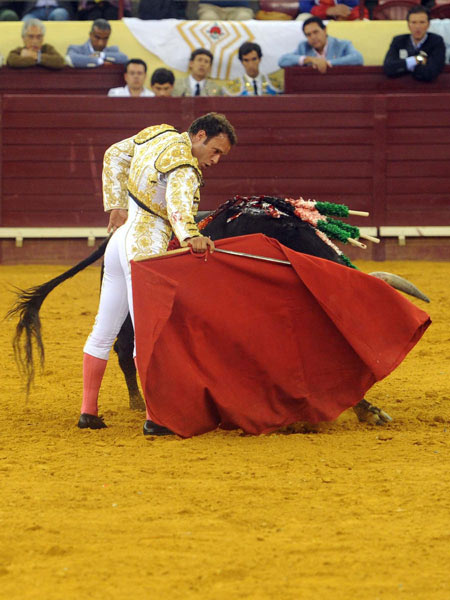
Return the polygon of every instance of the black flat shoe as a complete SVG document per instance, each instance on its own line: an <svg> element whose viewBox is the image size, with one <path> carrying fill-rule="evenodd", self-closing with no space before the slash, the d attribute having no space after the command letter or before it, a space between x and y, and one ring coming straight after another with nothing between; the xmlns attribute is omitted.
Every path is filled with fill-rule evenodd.
<svg viewBox="0 0 450 600"><path fill-rule="evenodd" d="M146 420L143 427L143 435L153 436L176 435L172 431L165 427L157 424L150 420Z"/></svg>
<svg viewBox="0 0 450 600"><path fill-rule="evenodd" d="M94 429L102 429L107 427L104 421L102 416L97 416L86 413L81 413L77 426L81 429L87 429L85 428Z"/></svg>

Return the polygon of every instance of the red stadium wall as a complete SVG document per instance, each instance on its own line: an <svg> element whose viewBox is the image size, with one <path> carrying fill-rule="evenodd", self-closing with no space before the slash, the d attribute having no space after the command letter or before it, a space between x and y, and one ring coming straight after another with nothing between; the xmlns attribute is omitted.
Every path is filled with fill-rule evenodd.
<svg viewBox="0 0 450 600"><path fill-rule="evenodd" d="M449 198L450 118L448 111L450 92L432 91L423 84L412 91L397 93L375 91L355 94L333 91L260 98L183 98L121 99L95 95L3 94L0 98L1 135L0 200L0 227L22 227L105 226L106 221L101 202L101 173L103 153L110 144L132 135L148 125L166 122L184 130L195 117L209 111L224 112L237 129L239 145L216 167L206 173L206 184L202 192L201 210L212 209L234 195L269 194L341 202L353 208L370 212L370 219L357 219L360 225L442 226L450 224L450 203ZM70 261L71 257L87 255L86 241L49 242L25 240L22 248L16 248L13 240L2 240L0 262ZM450 258L448 240L408 240L406 247L399 248L395 239L372 248L364 258ZM328 78L314 75L321 85Z"/></svg>

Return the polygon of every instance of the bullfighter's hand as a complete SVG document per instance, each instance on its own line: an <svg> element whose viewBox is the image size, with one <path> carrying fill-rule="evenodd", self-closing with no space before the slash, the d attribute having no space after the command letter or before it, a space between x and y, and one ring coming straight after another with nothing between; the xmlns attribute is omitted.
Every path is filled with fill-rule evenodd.
<svg viewBox="0 0 450 600"><path fill-rule="evenodd" d="M188 245L192 248L193 252L198 253L203 253L209 248L210 252L213 253L215 246L213 241L209 237L201 236L190 238L185 240Z"/></svg>
<svg viewBox="0 0 450 600"><path fill-rule="evenodd" d="M124 209L112 209L110 212L110 217L107 229L107 233L113 232L126 222L128 215L128 211Z"/></svg>

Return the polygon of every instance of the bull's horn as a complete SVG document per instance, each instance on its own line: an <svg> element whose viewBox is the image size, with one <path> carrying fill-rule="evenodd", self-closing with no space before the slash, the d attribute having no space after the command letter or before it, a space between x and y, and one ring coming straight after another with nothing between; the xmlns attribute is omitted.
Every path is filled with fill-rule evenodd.
<svg viewBox="0 0 450 600"><path fill-rule="evenodd" d="M386 282L394 288L398 290L422 300L423 301L429 303L430 299L424 294L413 284L409 281L395 274L390 273L386 272L373 272L369 274Z"/></svg>

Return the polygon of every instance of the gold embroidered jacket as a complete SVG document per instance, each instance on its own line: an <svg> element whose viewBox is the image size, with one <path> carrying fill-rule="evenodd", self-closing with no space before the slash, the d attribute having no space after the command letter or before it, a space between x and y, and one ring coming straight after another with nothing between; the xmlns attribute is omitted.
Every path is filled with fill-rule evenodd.
<svg viewBox="0 0 450 600"><path fill-rule="evenodd" d="M119 208L128 209L128 193L143 204L152 214L161 218L169 223L180 242L187 238L200 235L193 216L197 213L200 197L199 188L202 183L202 175L196 158L192 155L190 138L187 132L180 134L170 125L163 124L146 128L135 136L114 144L105 153L103 169L103 195L105 211Z"/></svg>

